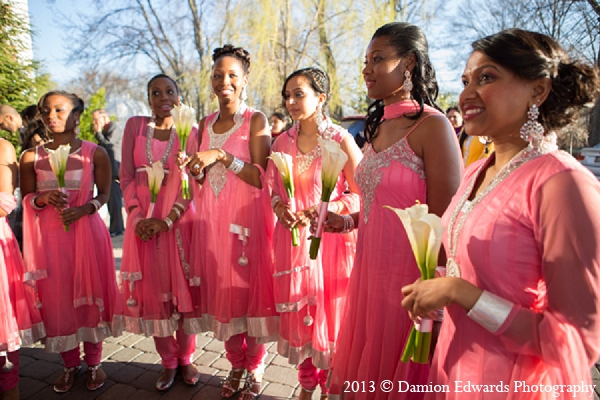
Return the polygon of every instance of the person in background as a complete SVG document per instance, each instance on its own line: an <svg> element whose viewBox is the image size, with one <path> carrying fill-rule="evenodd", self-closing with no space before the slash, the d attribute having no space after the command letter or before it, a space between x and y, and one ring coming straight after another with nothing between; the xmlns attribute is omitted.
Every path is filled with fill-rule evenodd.
<svg viewBox="0 0 600 400"><path fill-rule="evenodd" d="M315 389L320 386L322 399L327 397L326 379L340 326L342 309L355 253L356 235L353 229L348 228L345 232L324 233L316 260L309 259L310 235L308 222L317 212L321 202L322 182L321 177L322 161L321 148L318 138L339 143L342 150L348 155L348 159L336 182L336 188L332 194L329 208L351 219L349 214L360 210L360 199L353 172L363 155L349 132L332 122L325 114L330 92L330 81L328 75L320 68L306 68L294 72L285 80L282 95L287 109L297 123L277 138L272 148L273 152L282 152L292 157L294 167L291 172L295 188L294 205L290 204L281 176L273 161L269 161L267 173L272 192L272 208L280 223L276 224L273 244L275 259L274 277L275 303L280 316L278 354L287 358L289 363L298 365L298 380L301 386L300 400L310 400ZM299 231L299 246L293 246L290 229L296 225Z"/></svg>
<svg viewBox="0 0 600 400"><path fill-rule="evenodd" d="M41 316L35 300L34 288L30 285L26 285L22 280L31 278L25 275L25 270L21 254L16 241L7 223L7 216L16 205L16 200L13 193L17 178L18 167L14 147L6 140L0 138L0 366L0 398L4 400L19 400L18 376L19 368L19 358L18 349L22 346L31 345L45 335L44 325L41 321Z"/></svg>
<svg viewBox="0 0 600 400"><path fill-rule="evenodd" d="M37 110L37 105L31 105L24 108L21 113L24 129L24 134L22 146L22 150L26 150L48 142L50 138L39 114Z"/></svg>
<svg viewBox="0 0 600 400"><path fill-rule="evenodd" d="M519 29L509 29L475 41L462 76L464 88L460 96L460 107L465 113L465 127L471 136L488 136L495 144L495 152L487 159L475 163L467 169L462 183L442 219L447 231L443 242L448 256L446 277L415 282L402 288L402 304L415 319L445 305L446 313L427 382L432 386L451 383L449 393L427 393L427 399L544 399L576 397L576 393L565 393L568 386L592 387L590 370L600 355L600 245L600 184L593 174L567 153L557 149L555 131L577 120L582 106L595 102L600 89L597 69L593 65L573 59L549 36ZM456 390L455 381L468 381L468 385L489 388L503 382L505 393L466 394ZM594 395L582 393L586 398ZM540 389L527 392L532 387Z"/></svg>
<svg viewBox="0 0 600 400"><path fill-rule="evenodd" d="M489 157L494 150L494 143L486 137L477 137L469 135L463 127L459 136L459 143L461 147L461 151L465 168L477 161Z"/></svg>
<svg viewBox="0 0 600 400"><path fill-rule="evenodd" d="M109 230L111 237L117 236L122 234L124 230L124 226L122 212L122 194L120 186L119 177L121 154L121 143L122 135L114 122L110 120L107 112L103 109L97 109L92 113L95 136L100 146L106 150L111 162L112 172L112 176L110 194L107 205L110 216Z"/></svg>
<svg viewBox="0 0 600 400"><path fill-rule="evenodd" d="M76 95L62 91L51 91L42 96L38 103L38 110L45 126L54 138L52 142L25 151L21 157L20 166L21 190L24 210L23 233L24 256L29 278L35 282L41 303L42 316L47 333L44 343L46 352L60 353L64 363L64 369L54 384L54 392L63 393L71 389L77 373L81 367L80 345L83 341L84 359L87 365L87 388L93 392L105 384L106 376L101 366L103 340L110 336L119 336L120 332L112 329L114 306L120 299L116 283L115 268L112 245L108 231L97 211L107 201L110 188L110 161L104 149L93 143L78 139L76 131L85 104ZM60 145L69 146L64 177L64 187L60 188L50 160L50 152L58 149ZM94 185L99 193L94 198Z"/></svg>
<svg viewBox="0 0 600 400"><path fill-rule="evenodd" d="M386 206L405 209L418 202L428 205L430 213L442 215L459 185L462 174L462 166L457 138L448 120L435 103L438 91L435 71L429 59L427 39L421 29L409 23L393 22L380 27L374 34L366 50L363 74L368 96L376 101L370 106L365 123L366 143L363 158L356 170L355 179L360 190L362 205L360 212L351 214L354 227L358 227L357 251L348 289L345 308L330 375L329 399L363 399L367 400L400 399L420 399L424 393L385 392L378 384L384 381L405 381L412 385L426 385L429 365L401 361L403 350L413 325L408 313L402 309L398 289L415 281L420 274L411 245L401 221ZM348 392L348 382L376 382L373 391ZM329 213L326 230L338 231L345 226L342 216Z"/></svg>
<svg viewBox="0 0 600 400"><path fill-rule="evenodd" d="M283 132L289 128L289 119L284 113L280 112L274 112L269 119L272 138L274 140Z"/></svg>
<svg viewBox="0 0 600 400"><path fill-rule="evenodd" d="M450 106L446 111L446 115L453 127L458 138L463 126L463 119L462 115L458 106Z"/></svg>
<svg viewBox="0 0 600 400"><path fill-rule="evenodd" d="M0 107L0 130L8 131L11 135L15 135L18 131L19 137L19 143L22 144L23 142L24 131L23 120L21 116L17 110L11 106L7 104L2 104Z"/></svg>

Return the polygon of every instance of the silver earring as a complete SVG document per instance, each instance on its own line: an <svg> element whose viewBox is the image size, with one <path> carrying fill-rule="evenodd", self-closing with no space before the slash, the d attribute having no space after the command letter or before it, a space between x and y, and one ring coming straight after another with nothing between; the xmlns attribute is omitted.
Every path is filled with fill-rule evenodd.
<svg viewBox="0 0 600 400"><path fill-rule="evenodd" d="M241 92L241 93L240 97L242 101L246 101L248 97L247 92L247 86L244 86Z"/></svg>
<svg viewBox="0 0 600 400"><path fill-rule="evenodd" d="M407 92L409 93L411 92L413 88L413 84L411 79L411 75L409 71L407 69L404 74L405 79L403 83L402 89Z"/></svg>
<svg viewBox="0 0 600 400"><path fill-rule="evenodd" d="M211 89L209 96L210 100L213 101L214 101L214 100L216 97L216 95L214 91L212 90Z"/></svg>
<svg viewBox="0 0 600 400"><path fill-rule="evenodd" d="M153 122L155 122L156 118L156 114L153 112L152 111L151 120Z"/></svg>
<svg viewBox="0 0 600 400"><path fill-rule="evenodd" d="M520 137L527 142L534 145L539 142L542 138L544 134L544 129L542 125L537 120L539 116L539 110L536 104L533 104L528 111L527 115L528 121L520 128Z"/></svg>
<svg viewBox="0 0 600 400"><path fill-rule="evenodd" d="M324 114L322 108L323 110L323 108L322 104L319 104L315 113L315 121L317 124L318 129L321 134L325 132L329 126L329 123L327 118Z"/></svg>

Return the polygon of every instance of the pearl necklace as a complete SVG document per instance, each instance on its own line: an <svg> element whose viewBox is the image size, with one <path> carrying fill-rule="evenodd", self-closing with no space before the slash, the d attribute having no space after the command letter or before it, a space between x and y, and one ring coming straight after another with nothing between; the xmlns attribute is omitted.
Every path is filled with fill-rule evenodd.
<svg viewBox="0 0 600 400"><path fill-rule="evenodd" d="M154 161L152 154L152 140L154 136L155 125L155 121L152 119L148 125L147 139L146 142L146 154L149 164L152 165ZM160 160L162 163L163 167L165 167L167 159L171 152L176 132L174 125L171 128L171 130L166 149L163 155Z"/></svg>

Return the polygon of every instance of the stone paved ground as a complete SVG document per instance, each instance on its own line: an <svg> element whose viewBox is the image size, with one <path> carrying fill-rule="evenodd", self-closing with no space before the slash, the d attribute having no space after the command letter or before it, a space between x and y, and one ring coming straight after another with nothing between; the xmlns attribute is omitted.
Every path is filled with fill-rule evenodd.
<svg viewBox="0 0 600 400"><path fill-rule="evenodd" d="M197 336L197 350L193 357L193 361L202 375L199 382L195 387L186 386L178 374L175 384L169 391L159 392L153 387L162 369L152 338L131 334L126 334L118 338L111 338L105 341L103 352L103 368L108 377L104 386L93 393L85 388L86 374L82 369L77 375L74 386L67 394L56 394L51 387L63 369L60 355L45 353L40 344L20 350L20 391L22 400L96 399L103 400L152 400L156 399L199 400L221 399L219 385L228 372L231 366L226 358L223 343L214 339L210 333ZM276 344L270 344L268 348L261 400L277 399L278 400L291 399L298 395L297 371L280 356L276 354ZM594 400L600 400L600 362L592 370L593 382L596 386ZM120 266L122 241L123 236L112 238L117 270ZM312 398L319 399L318 388ZM586 398L582 394L577 398Z"/></svg>

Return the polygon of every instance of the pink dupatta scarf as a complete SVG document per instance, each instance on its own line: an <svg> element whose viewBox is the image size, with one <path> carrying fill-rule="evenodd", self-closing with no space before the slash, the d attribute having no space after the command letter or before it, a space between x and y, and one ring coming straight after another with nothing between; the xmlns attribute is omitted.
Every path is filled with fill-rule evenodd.
<svg viewBox="0 0 600 400"><path fill-rule="evenodd" d="M388 105L384 107L384 113L382 121L396 118L416 113L420 107L418 103L413 100L404 100ZM423 112L434 113L441 114L441 112L433 107L425 104L424 107Z"/></svg>

